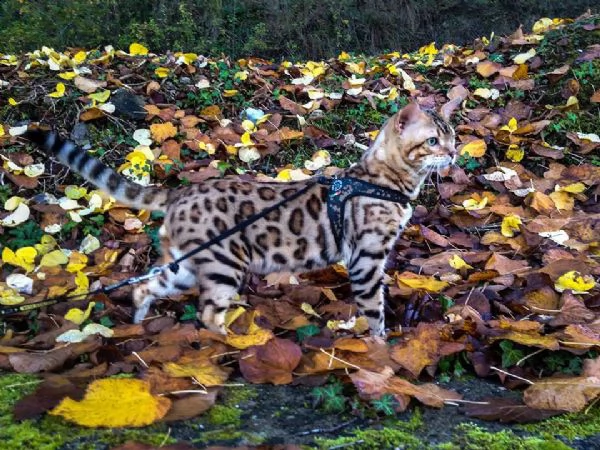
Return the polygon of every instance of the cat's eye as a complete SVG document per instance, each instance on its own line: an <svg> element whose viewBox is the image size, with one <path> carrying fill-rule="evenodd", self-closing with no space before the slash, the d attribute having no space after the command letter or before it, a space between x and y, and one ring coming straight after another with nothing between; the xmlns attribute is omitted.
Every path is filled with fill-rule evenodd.
<svg viewBox="0 0 600 450"><path fill-rule="evenodd" d="M436 137L431 137L426 140L428 141L426 141L429 146L434 146L438 144L438 138Z"/></svg>

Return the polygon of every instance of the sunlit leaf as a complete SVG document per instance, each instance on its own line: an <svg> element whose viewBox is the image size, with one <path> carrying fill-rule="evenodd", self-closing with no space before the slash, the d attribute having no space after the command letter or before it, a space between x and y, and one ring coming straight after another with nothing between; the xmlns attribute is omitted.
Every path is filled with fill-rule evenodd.
<svg viewBox="0 0 600 450"><path fill-rule="evenodd" d="M95 306L95 302L90 302L87 307L85 311L78 308L72 308L65 314L64 318L78 325L82 324L86 320L88 319L91 313L92 308Z"/></svg>
<svg viewBox="0 0 600 450"><path fill-rule="evenodd" d="M457 270L466 269L470 269L474 268L463 260L459 255L455 254L450 258L449 263L451 267Z"/></svg>
<svg viewBox="0 0 600 450"><path fill-rule="evenodd" d="M7 264L10 264L14 266L23 268L27 272L31 272L35 266L34 262L37 255L36 249L32 247L23 247L18 249L14 252L9 247L4 247L2 254L2 261Z"/></svg>
<svg viewBox="0 0 600 450"><path fill-rule="evenodd" d="M68 398L64 399L57 407L50 411L51 415L61 416L65 419L83 426L92 427L123 427L128 426L139 427L148 425L162 418L170 408L171 402L167 397L153 396L150 392L150 384L143 380L120 378L95 380L89 385L84 398L79 402Z"/></svg>
<svg viewBox="0 0 600 450"><path fill-rule="evenodd" d="M509 214L503 218L501 226L501 232L503 236L508 237L513 237L517 231L519 231L519 227L522 223L521 218L513 214Z"/></svg>
<svg viewBox="0 0 600 450"><path fill-rule="evenodd" d="M472 157L481 157L485 155L487 147L487 145L483 139L478 139L471 141L461 148L460 153L462 155L466 154Z"/></svg>
<svg viewBox="0 0 600 450"><path fill-rule="evenodd" d="M55 91L47 95L54 98L59 98L64 96L65 94L66 89L64 84L62 83L57 83L56 88L55 86Z"/></svg>
<svg viewBox="0 0 600 450"><path fill-rule="evenodd" d="M572 290L576 294L581 294L586 293L595 287L596 283L591 275L583 275L576 271L569 271L560 276L555 283L555 288L558 292L562 292L568 289Z"/></svg>
<svg viewBox="0 0 600 450"><path fill-rule="evenodd" d="M55 267L67 263L69 259L65 253L61 250L57 249L50 252L44 255L41 259L39 263L40 267Z"/></svg>
<svg viewBox="0 0 600 450"><path fill-rule="evenodd" d="M140 55L143 56L148 54L148 49L142 45L138 43L131 43L129 47L129 53L134 56Z"/></svg>
<svg viewBox="0 0 600 450"><path fill-rule="evenodd" d="M507 150L506 153L506 158L514 162L519 162L523 159L524 155L524 150L517 145L515 144L511 144Z"/></svg>

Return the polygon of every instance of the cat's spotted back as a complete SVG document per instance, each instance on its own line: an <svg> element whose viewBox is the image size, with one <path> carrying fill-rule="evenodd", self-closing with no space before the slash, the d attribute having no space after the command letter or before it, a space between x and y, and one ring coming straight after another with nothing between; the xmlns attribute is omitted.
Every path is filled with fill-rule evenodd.
<svg viewBox="0 0 600 450"><path fill-rule="evenodd" d="M355 299L360 311L367 316L373 334L384 333L384 300L381 282L386 258L396 238L412 215L411 205L358 196L348 201L343 219L344 239L337 243L327 212L328 185L314 184L298 197L230 237L182 262L177 271L167 270L135 289L133 297L137 310L134 318L137 323L143 319L155 299L181 293L193 287L199 288L201 318L206 327L224 333L224 317L232 299L236 296L248 272L265 274L273 271L312 269L343 260L347 265ZM284 183L257 183L232 179L212 179L199 184L171 189L140 186L122 177L70 141L60 139L56 133L32 128L25 136L56 156L63 163L71 167L121 202L132 207L164 211L166 215L161 232L167 247L162 249L167 259L175 259L266 208L306 187L307 181ZM411 199L416 198L423 181L430 172L447 166L453 162L456 155L453 129L434 112L421 110L416 104L410 104L389 119L359 163L343 172L343 176L355 177L385 187L399 190Z"/></svg>

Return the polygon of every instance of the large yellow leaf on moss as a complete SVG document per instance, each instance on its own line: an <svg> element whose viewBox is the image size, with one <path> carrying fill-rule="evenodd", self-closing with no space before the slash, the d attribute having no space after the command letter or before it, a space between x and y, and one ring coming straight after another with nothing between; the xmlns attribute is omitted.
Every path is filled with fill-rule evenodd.
<svg viewBox="0 0 600 450"><path fill-rule="evenodd" d="M153 123L150 127L151 134L153 139L157 142L161 143L167 139L173 137L177 134L177 130L175 126L169 122L164 123L154 124Z"/></svg>
<svg viewBox="0 0 600 450"><path fill-rule="evenodd" d="M151 424L165 416L171 405L171 401L167 398L152 395L150 391L150 385L146 380L122 379L102 379L94 381L89 385L84 398L79 402L66 397L57 407L50 411L50 415L57 415L83 426L92 427L124 427L128 426L139 427Z"/></svg>

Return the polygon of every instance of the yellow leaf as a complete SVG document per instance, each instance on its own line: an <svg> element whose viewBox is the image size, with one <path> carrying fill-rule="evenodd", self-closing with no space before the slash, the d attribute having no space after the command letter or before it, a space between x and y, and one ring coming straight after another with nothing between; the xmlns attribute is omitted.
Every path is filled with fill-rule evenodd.
<svg viewBox="0 0 600 450"><path fill-rule="evenodd" d="M303 302L301 305L301 310L307 314L317 317L321 317L320 316L313 308L309 303Z"/></svg>
<svg viewBox="0 0 600 450"><path fill-rule="evenodd" d="M530 50L524 53L519 54L514 57L513 60L516 64L523 64L534 56L536 55L536 50L532 47Z"/></svg>
<svg viewBox="0 0 600 450"><path fill-rule="evenodd" d="M54 98L59 98L64 96L65 94L65 85L62 83L57 83L55 90L55 91L47 95Z"/></svg>
<svg viewBox="0 0 600 450"><path fill-rule="evenodd" d="M160 68L156 68L154 72L156 76L157 76L160 78L166 78L169 74L171 69L163 67L158 67Z"/></svg>
<svg viewBox="0 0 600 450"><path fill-rule="evenodd" d="M506 237L513 237L516 231L519 231L519 225L523 223L518 215L509 214L503 218L501 226L501 234Z"/></svg>
<svg viewBox="0 0 600 450"><path fill-rule="evenodd" d="M244 335L228 334L225 341L229 345L238 349L245 349L251 346L256 345L263 345L275 336L273 334L270 330L259 328L255 333L251 334Z"/></svg>
<svg viewBox="0 0 600 450"><path fill-rule="evenodd" d="M251 133L248 131L247 131L241 136L240 141L241 139L241 144L245 146L250 146L254 145L254 144L251 138Z"/></svg>
<svg viewBox="0 0 600 450"><path fill-rule="evenodd" d="M163 368L164 372L173 377L192 377L203 386L207 387L221 385L227 380L229 373L224 370L220 367L206 360L202 361L202 360L184 364L180 364L172 362L164 363Z"/></svg>
<svg viewBox="0 0 600 450"><path fill-rule="evenodd" d="M449 262L450 266L455 269L460 270L464 268L467 269L472 269L473 267L467 263L458 255L454 255L450 258Z"/></svg>
<svg viewBox="0 0 600 450"><path fill-rule="evenodd" d="M69 261L66 267L66 270L71 273L75 273L80 271L85 268L88 262L88 257L84 254L76 251L72 251L69 257Z"/></svg>
<svg viewBox="0 0 600 450"><path fill-rule="evenodd" d="M102 90L104 91L93 93L94 94L89 94L88 97L89 98L96 101L100 103L103 103L107 101L110 96L111 92L108 90Z"/></svg>
<svg viewBox="0 0 600 450"><path fill-rule="evenodd" d="M165 123L153 124L150 127L152 137L156 142L161 143L169 138L175 137L177 133L177 129L170 121Z"/></svg>
<svg viewBox="0 0 600 450"><path fill-rule="evenodd" d="M27 273L33 270L35 266L34 262L37 255L37 250L33 247L25 247L17 249L15 253L7 247L5 247L2 252L2 258L3 262L15 266L23 268Z"/></svg>
<svg viewBox="0 0 600 450"><path fill-rule="evenodd" d="M555 207L559 210L564 210L569 211L573 210L574 206L574 198L566 192L562 191L556 191L549 194L549 198L550 197L554 203Z"/></svg>
<svg viewBox="0 0 600 450"><path fill-rule="evenodd" d="M254 123L250 120L247 119L242 122L242 128L247 132L252 132L256 131L256 128Z"/></svg>
<svg viewBox="0 0 600 450"><path fill-rule="evenodd" d="M289 169L284 169L279 172L275 178L276 180L280 181L287 182L292 180L291 174L292 170L288 168Z"/></svg>
<svg viewBox="0 0 600 450"><path fill-rule="evenodd" d="M574 294L582 294L587 292L595 287L595 283L594 278L590 275L582 275L576 271L570 271L565 273L556 280L555 284L555 288L558 292L562 292L568 289L572 290Z"/></svg>
<svg viewBox="0 0 600 450"><path fill-rule="evenodd" d="M406 274L397 274L396 277L397 282L409 287L413 289L420 289L425 290L429 292L439 292L445 288L449 285L447 282L439 281L432 277L428 276L420 275L410 273Z"/></svg>
<svg viewBox="0 0 600 450"><path fill-rule="evenodd" d="M348 60L352 57L347 53L348 52L342 51L338 57L338 60L343 62L344 61Z"/></svg>
<svg viewBox="0 0 600 450"><path fill-rule="evenodd" d="M481 157L485 154L487 149L487 145L483 139L476 139L464 145L460 151L461 155L467 154L472 157Z"/></svg>
<svg viewBox="0 0 600 450"><path fill-rule="evenodd" d="M95 306L95 302L90 302L87 307L85 311L78 308L72 308L68 311L64 317L67 320L71 321L77 325L81 325L84 321L88 319L91 313L92 308Z"/></svg>
<svg viewBox="0 0 600 450"><path fill-rule="evenodd" d="M78 74L73 71L69 72L65 72L58 74L59 77L66 80L70 80L74 79L77 75Z"/></svg>
<svg viewBox="0 0 600 450"><path fill-rule="evenodd" d="M224 324L227 329L233 322L234 322L242 315L243 315L246 310L241 306L239 306L235 309L230 309L226 312Z"/></svg>
<svg viewBox="0 0 600 450"><path fill-rule="evenodd" d="M223 96L226 97L231 97L235 96L238 92L238 90L234 89L225 89L223 92Z"/></svg>
<svg viewBox="0 0 600 450"><path fill-rule="evenodd" d="M72 59L75 64L78 65L84 62L87 56L87 53L84 51L78 51L80 52L76 53Z"/></svg>
<svg viewBox="0 0 600 450"><path fill-rule="evenodd" d="M130 43L129 51L130 55L136 56L139 55L147 55L148 53L148 49L142 45L138 43L132 43L131 45Z"/></svg>
<svg viewBox="0 0 600 450"><path fill-rule="evenodd" d="M501 127L500 130L505 130L510 132L511 133L515 132L518 128L518 123L517 121L513 116L509 121L507 125Z"/></svg>
<svg viewBox="0 0 600 450"><path fill-rule="evenodd" d="M21 102L17 102L14 98L10 97L9 96L8 103L12 106L16 106Z"/></svg>
<svg viewBox="0 0 600 450"><path fill-rule="evenodd" d="M66 197L70 199L77 200L83 197L87 194L87 188L74 185L67 185L64 192Z"/></svg>
<svg viewBox="0 0 600 450"><path fill-rule="evenodd" d="M16 290L11 288L7 286L0 286L0 304L6 306L11 306L19 304L24 302L25 298L19 294Z"/></svg>
<svg viewBox="0 0 600 450"><path fill-rule="evenodd" d="M524 150L517 145L515 144L511 144L506 152L506 158L514 162L519 162L523 159L524 155Z"/></svg>
<svg viewBox="0 0 600 450"><path fill-rule="evenodd" d="M76 273L75 279L75 283L77 287L76 289L72 291L72 294L75 295L86 294L89 290L89 280L86 274L80 271Z"/></svg>
<svg viewBox="0 0 600 450"><path fill-rule="evenodd" d="M576 194L584 192L586 189L586 185L580 182L576 182L563 187L560 187L556 190L560 191Z"/></svg>
<svg viewBox="0 0 600 450"><path fill-rule="evenodd" d="M234 79L236 79L242 81L246 80L248 77L248 71L239 71L234 74Z"/></svg>
<svg viewBox="0 0 600 450"><path fill-rule="evenodd" d="M165 416L171 405L169 398L151 395L149 382L141 380L120 378L107 378L93 381L88 387L84 398L80 401L75 401L68 397L62 400L59 405L50 411L50 415L57 415L80 425L90 427L105 427L109 428L130 426L137 427L149 425Z"/></svg>
<svg viewBox="0 0 600 450"><path fill-rule="evenodd" d="M39 263L40 267L55 267L67 263L69 259L62 250L57 249L48 253L44 255Z"/></svg>
<svg viewBox="0 0 600 450"><path fill-rule="evenodd" d="M480 210L484 208L487 204L488 202L488 197L484 197L479 200L473 198L465 200L464 200L462 204L465 210Z"/></svg>

